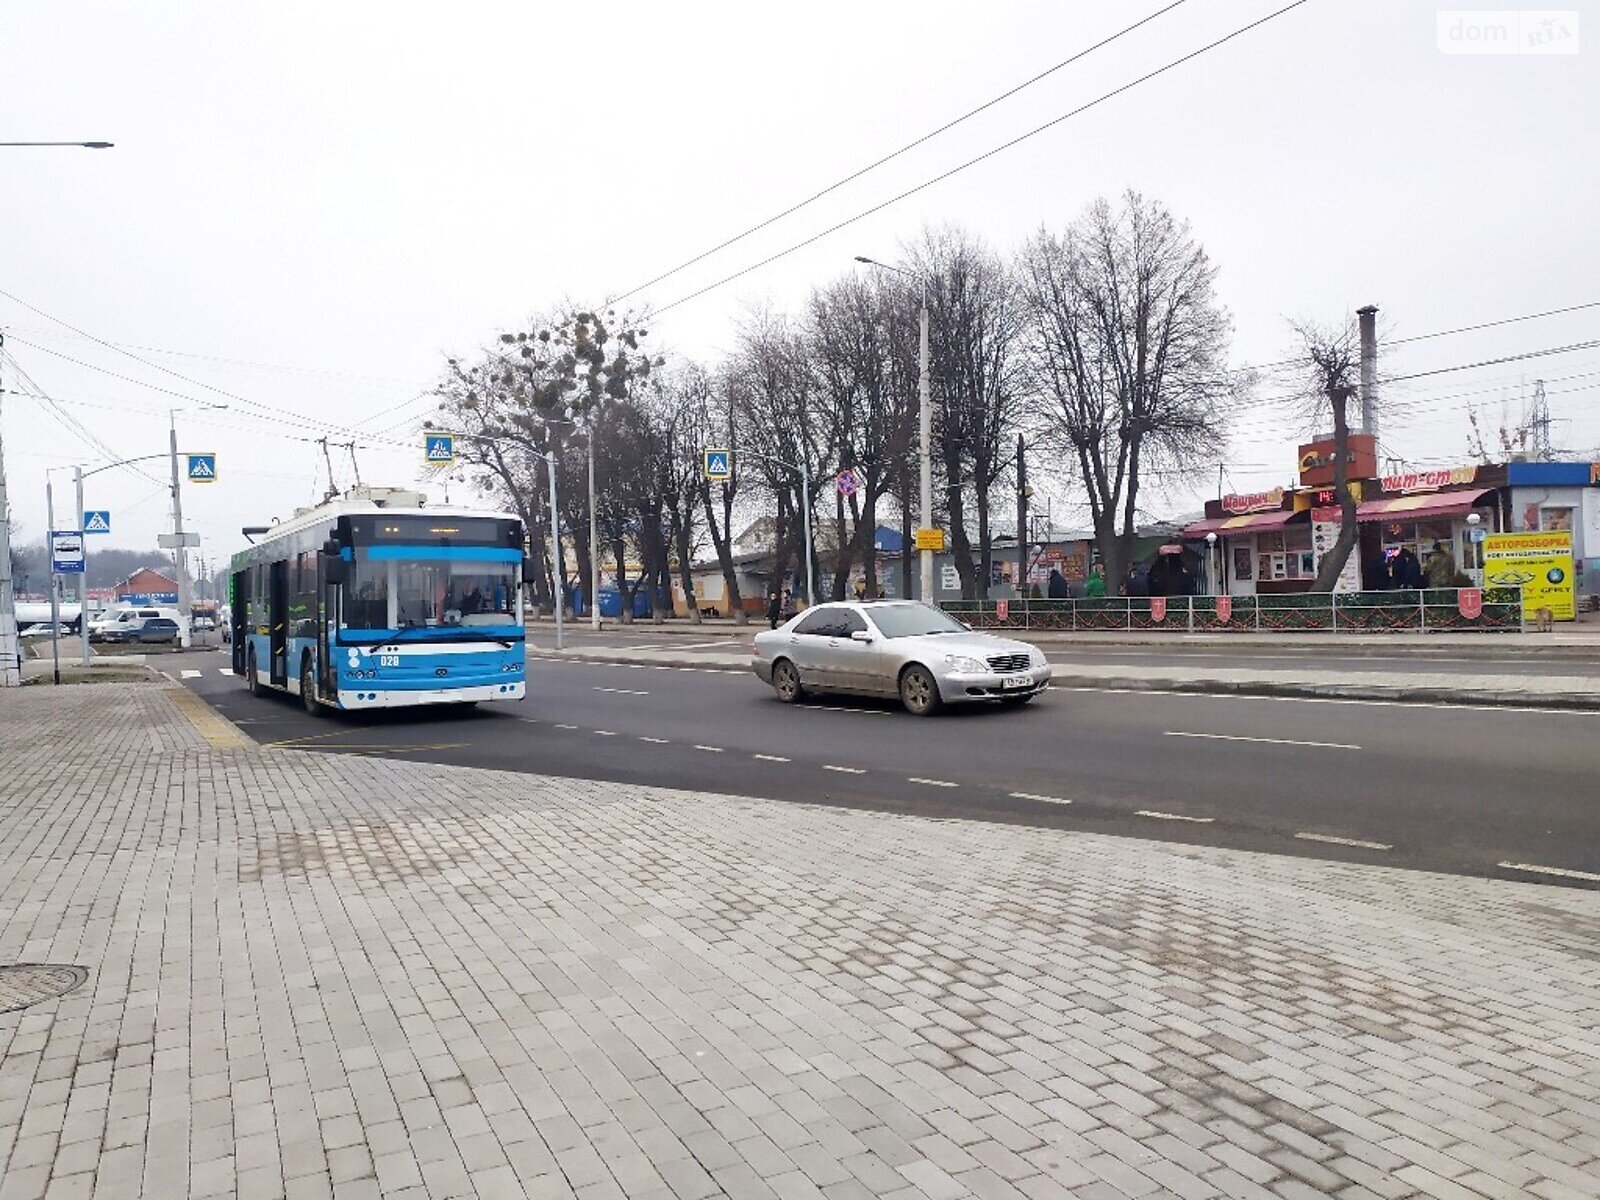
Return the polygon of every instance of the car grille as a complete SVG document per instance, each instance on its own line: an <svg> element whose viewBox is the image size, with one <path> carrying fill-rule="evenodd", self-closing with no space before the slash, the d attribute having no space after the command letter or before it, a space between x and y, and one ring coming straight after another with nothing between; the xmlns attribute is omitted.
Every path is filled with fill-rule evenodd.
<svg viewBox="0 0 1600 1200"><path fill-rule="evenodd" d="M1030 665L1030 656L1026 653L1018 653L991 657L987 659L988 667L997 672L1012 672L1026 670Z"/></svg>

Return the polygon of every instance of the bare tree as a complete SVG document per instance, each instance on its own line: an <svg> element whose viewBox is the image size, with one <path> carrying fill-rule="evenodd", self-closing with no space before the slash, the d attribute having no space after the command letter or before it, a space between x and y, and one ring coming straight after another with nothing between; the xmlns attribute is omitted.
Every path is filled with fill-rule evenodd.
<svg viewBox="0 0 1600 1200"><path fill-rule="evenodd" d="M895 366L893 310L903 306L901 290L872 279L848 276L812 294L807 332L814 372L819 384L827 443L840 470L850 469L861 485L848 496L835 489L836 528L833 597L842 600L855 560L863 562L866 593L877 594L876 533L878 504L902 473L915 437L916 394L904 387Z"/></svg>
<svg viewBox="0 0 1600 1200"><path fill-rule="evenodd" d="M1348 401L1356 393L1359 370L1359 333L1351 322L1336 328L1323 327L1307 321L1291 322L1302 344L1301 354L1306 375L1307 405L1314 422L1325 411L1331 415L1334 438L1334 489L1340 503L1341 517L1340 531L1332 549L1319 562L1312 592L1332 592L1358 539L1356 500L1349 486L1349 438Z"/></svg>
<svg viewBox="0 0 1600 1200"><path fill-rule="evenodd" d="M1027 315L1015 272L970 232L953 227L927 231L911 254L930 285L932 384L937 402L935 436L950 519L953 556L965 598L987 598L993 567L991 492L995 484L1014 465L1011 451L1023 412L1026 390L1020 369L1020 349ZM977 523L978 561L974 563L966 527L967 500L970 496Z"/></svg>
<svg viewBox="0 0 1600 1200"><path fill-rule="evenodd" d="M1158 202L1129 191L1117 207L1100 198L1059 237L1041 229L1022 254L1029 307L1030 355L1046 429L1072 458L1087 496L1095 536L1109 579L1120 580L1131 554L1144 471L1180 471L1215 454L1222 444L1218 405L1231 388L1224 370L1231 320L1215 294L1216 270L1190 230Z"/></svg>

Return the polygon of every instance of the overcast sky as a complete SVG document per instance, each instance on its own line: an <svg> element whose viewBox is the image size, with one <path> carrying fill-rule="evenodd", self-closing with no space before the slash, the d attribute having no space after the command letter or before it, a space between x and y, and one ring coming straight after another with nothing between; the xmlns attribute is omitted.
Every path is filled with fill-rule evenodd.
<svg viewBox="0 0 1600 1200"><path fill-rule="evenodd" d="M464 354L567 297L588 302L625 292L1167 3L1047 2L442 4L283 3L7 3L0 8L0 140L106 139L113 151L0 149L0 289L87 333L214 389L173 377L0 296L0 328L28 376L120 455L164 453L167 407L177 405L181 448L219 452L219 483L185 489L186 518L215 560L241 545L238 530L317 499L328 483L316 437L358 423L367 482L416 483L421 455L411 435L445 355ZM1399 0L1312 0L1257 30L761 270L660 315L651 335L668 352L714 358L752 302L792 307L861 253L888 258L926 222L960 222L1007 250L1041 225L1064 226L1096 196L1138 187L1188 220L1221 269L1220 292L1235 319L1234 363L1277 361L1293 348L1286 316L1335 320L1370 302L1394 339L1600 300L1597 46L1575 56L1451 56L1439 52L1435 5ZM1190 0L1147 26L739 245L652 288L640 298L660 308L1279 8L1285 0ZM1403 406L1385 421L1385 453L1430 466L1464 461L1466 404L1493 418L1536 377L1548 378L1556 444L1589 455L1600 445L1600 351L1425 378L1390 391ZM11 500L30 537L43 530L45 468L105 459L29 397L7 363L3 422ZM1600 338L1600 307L1585 312L1397 346L1381 364L1387 375L1425 370ZM87 507L113 510L113 545L148 547L169 520L164 461L91 479ZM1298 429L1267 405L1239 414L1227 491L1291 483ZM1191 491L1150 501L1164 514L1192 508L1217 484L1214 464ZM60 524L71 511L71 471L56 473ZM335 478L350 483L349 455L339 452Z"/></svg>

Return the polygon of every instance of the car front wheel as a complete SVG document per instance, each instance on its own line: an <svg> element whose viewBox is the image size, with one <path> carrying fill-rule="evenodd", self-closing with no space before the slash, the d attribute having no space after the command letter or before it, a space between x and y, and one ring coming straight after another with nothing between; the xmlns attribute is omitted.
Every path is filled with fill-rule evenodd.
<svg viewBox="0 0 1600 1200"><path fill-rule="evenodd" d="M804 697L804 691L801 685L797 668L788 659L780 659L774 664L772 672L772 685L780 701L789 704L795 703Z"/></svg>
<svg viewBox="0 0 1600 1200"><path fill-rule="evenodd" d="M936 680L927 668L919 664L913 664L902 673L899 690L902 703L908 712L915 716L928 716L936 712L940 705L940 697Z"/></svg>

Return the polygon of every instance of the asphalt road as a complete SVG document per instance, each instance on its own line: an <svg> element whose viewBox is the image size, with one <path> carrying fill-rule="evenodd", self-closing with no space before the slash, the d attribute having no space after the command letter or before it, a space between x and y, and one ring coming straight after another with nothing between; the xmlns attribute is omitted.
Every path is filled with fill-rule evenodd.
<svg viewBox="0 0 1600 1200"><path fill-rule="evenodd" d="M1365 646L1358 650L1330 642L1328 646L1268 646L1257 643L1235 647L1174 641L1169 645L1044 644L1048 659L1057 664L1152 666L1190 660L1217 668L1306 666L1321 670L1346 670L1397 674L1534 675L1553 673L1600 673L1600 638L1593 649L1581 647L1539 648L1537 641L1519 644L1509 637L1489 640L1465 654L1457 648L1417 641L1393 649ZM764 623L736 636L730 632L667 633L643 623L630 629L606 628L595 634L587 625L566 628L565 637L567 648L643 648L692 654L710 651L748 649L751 637ZM527 637L531 649L554 648L553 626L532 626ZM1028 641L1024 630L1015 635Z"/></svg>
<svg viewBox="0 0 1600 1200"><path fill-rule="evenodd" d="M222 655L197 653L162 659L158 666L202 695L262 744L307 751L369 753L439 762L955 818L1000 821L1441 871L1600 888L1600 805L1595 804L1600 714L1219 696L1053 690L1024 710L960 709L918 721L885 702L828 700L786 708L748 673L534 660L527 700L463 711L419 710L311 718L291 696L250 697Z"/></svg>

